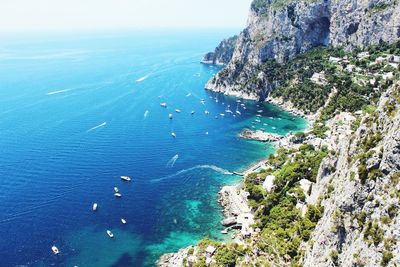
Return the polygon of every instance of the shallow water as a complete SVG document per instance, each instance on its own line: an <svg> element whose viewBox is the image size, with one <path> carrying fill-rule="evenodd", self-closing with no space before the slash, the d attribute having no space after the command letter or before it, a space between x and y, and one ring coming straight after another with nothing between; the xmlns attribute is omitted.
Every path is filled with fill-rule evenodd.
<svg viewBox="0 0 400 267"><path fill-rule="evenodd" d="M236 103L236 99L205 91L203 87L207 80L219 70L215 67L199 64L202 55L216 45L220 39L229 36L232 32L193 32L105 34L3 38L0 43L0 234L1 266L27 265L32 266L151 266L159 255L192 244L204 237L221 238L219 221L222 217L221 209L216 202L218 189L223 185L241 179L230 174L273 152L271 145L238 139L237 135L243 127L264 128L268 131L282 134L303 129L307 123L267 104L257 107L255 102L245 101L246 110ZM242 115L221 117L229 105L234 113L238 108ZM259 109L263 109L261 123L252 124ZM119 175L130 175L133 180L130 184L120 181ZM112 193L115 185L121 190L122 198L117 200ZM50 248L54 243L62 252L55 257ZM106 234L107 228L113 231L115 238L111 240ZM97 213L91 211L94 201L99 205ZM167 102L168 108L159 107L161 102ZM127 220L126 226L120 222L121 217ZM173 113L173 120L168 119L169 113ZM178 107L182 113L174 112Z"/></svg>

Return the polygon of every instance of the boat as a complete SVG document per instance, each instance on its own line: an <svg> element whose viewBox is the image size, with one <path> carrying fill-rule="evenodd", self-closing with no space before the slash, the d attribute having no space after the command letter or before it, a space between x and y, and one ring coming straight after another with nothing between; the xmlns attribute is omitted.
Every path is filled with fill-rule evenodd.
<svg viewBox="0 0 400 267"><path fill-rule="evenodd" d="M176 138L176 134L173 132L170 134L175 138Z"/></svg>
<svg viewBox="0 0 400 267"><path fill-rule="evenodd" d="M263 117L259 114L257 114L256 117Z"/></svg>
<svg viewBox="0 0 400 267"><path fill-rule="evenodd" d="M175 112L177 113L181 113L181 110L180 109L176 109Z"/></svg>
<svg viewBox="0 0 400 267"><path fill-rule="evenodd" d="M263 110L259 110L256 112L261 113L263 112Z"/></svg>
<svg viewBox="0 0 400 267"><path fill-rule="evenodd" d="M58 249L54 244L51 248L53 252L55 255L59 254L59 250Z"/></svg>
<svg viewBox="0 0 400 267"><path fill-rule="evenodd" d="M169 114L169 119L173 119L173 115L171 114Z"/></svg>
<svg viewBox="0 0 400 267"><path fill-rule="evenodd" d="M115 237L114 236L113 233L109 230L106 231L108 236L111 238Z"/></svg>
<svg viewBox="0 0 400 267"><path fill-rule="evenodd" d="M126 220L122 218L121 219L122 224L126 224Z"/></svg>
<svg viewBox="0 0 400 267"><path fill-rule="evenodd" d="M120 176L121 180L127 181L131 181L131 178L128 176Z"/></svg>
<svg viewBox="0 0 400 267"><path fill-rule="evenodd" d="M207 115L210 113L208 112L210 111L206 110L203 112Z"/></svg>
<svg viewBox="0 0 400 267"><path fill-rule="evenodd" d="M115 197L120 198L123 196L119 193L115 193L115 195L114 193Z"/></svg>
<svg viewBox="0 0 400 267"><path fill-rule="evenodd" d="M224 113L220 113L220 116L224 117L226 115Z"/></svg>
<svg viewBox="0 0 400 267"><path fill-rule="evenodd" d="M119 193L119 189L116 187L114 187L114 191L115 193Z"/></svg>
<svg viewBox="0 0 400 267"><path fill-rule="evenodd" d="M210 133L208 131L204 134L208 135Z"/></svg>
<svg viewBox="0 0 400 267"><path fill-rule="evenodd" d="M165 108L167 107L167 103L163 102L164 103L160 103L161 108L162 107L166 107Z"/></svg>
<svg viewBox="0 0 400 267"><path fill-rule="evenodd" d="M272 129L276 130L276 127L272 127Z"/></svg>
<svg viewBox="0 0 400 267"><path fill-rule="evenodd" d="M228 230L226 229L225 229L221 231L221 234L228 234Z"/></svg>
<svg viewBox="0 0 400 267"><path fill-rule="evenodd" d="M193 109L191 112L191 115L194 115L195 113L195 111Z"/></svg>
<svg viewBox="0 0 400 267"><path fill-rule="evenodd" d="M234 113L230 110L228 109L224 111L227 113Z"/></svg>
<svg viewBox="0 0 400 267"><path fill-rule="evenodd" d="M96 212L98 205L97 203L94 203L92 208L94 212L95 210Z"/></svg>

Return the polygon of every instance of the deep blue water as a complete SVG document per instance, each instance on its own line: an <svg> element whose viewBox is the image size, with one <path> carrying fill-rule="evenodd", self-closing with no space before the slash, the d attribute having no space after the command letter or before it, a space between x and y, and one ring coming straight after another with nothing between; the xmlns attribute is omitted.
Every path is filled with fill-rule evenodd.
<svg viewBox="0 0 400 267"><path fill-rule="evenodd" d="M239 106L242 116L219 116L230 106L234 113L238 106L235 99L208 92L202 88L207 81L219 68L199 64L202 55L215 47L219 40L232 34L228 31L212 32L199 32L94 34L90 35L76 34L1 38L0 46L0 266L152 266L159 255L193 243L206 236L219 239L221 210L216 201L219 188L223 185L237 181L229 172L242 169L252 162L270 154L274 149L269 145L238 139L237 135L243 127L251 127L258 110L263 109L262 123L255 123L256 127L283 134L288 132L301 130L305 125L305 121L283 112L272 106L245 101L246 110ZM130 183L120 182L119 175L129 175L134 180ZM121 190L122 199L115 199L113 189L115 185ZM50 250L54 243L62 252L56 256ZM91 211L93 202L98 202L99 208L95 213ZM110 239L106 234L107 229L112 230L116 238ZM159 107L161 102L167 102L168 108ZM126 225L121 225L120 218L128 220ZM170 112L174 115L172 121L167 117ZM182 109L181 113L174 113L176 108ZM170 132L175 132L177 137L173 138Z"/></svg>

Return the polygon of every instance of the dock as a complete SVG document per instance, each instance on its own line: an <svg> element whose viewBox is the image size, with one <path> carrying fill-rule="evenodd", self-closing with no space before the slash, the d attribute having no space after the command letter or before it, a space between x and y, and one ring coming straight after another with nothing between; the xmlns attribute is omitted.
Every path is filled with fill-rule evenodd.
<svg viewBox="0 0 400 267"><path fill-rule="evenodd" d="M255 172L256 171L260 168L264 166L265 166L265 164L268 160L268 158L265 158L253 164L249 167L244 170L243 172L236 172L238 171L231 172L235 175L242 176L244 177L251 173Z"/></svg>

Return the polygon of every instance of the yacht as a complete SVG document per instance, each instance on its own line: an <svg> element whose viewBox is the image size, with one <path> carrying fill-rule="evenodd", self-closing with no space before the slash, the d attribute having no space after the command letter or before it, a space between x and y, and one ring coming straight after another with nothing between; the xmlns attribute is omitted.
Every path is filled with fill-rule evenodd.
<svg viewBox="0 0 400 267"><path fill-rule="evenodd" d="M95 210L96 212L98 205L97 203L94 203L92 208L94 212Z"/></svg>
<svg viewBox="0 0 400 267"><path fill-rule="evenodd" d="M126 220L122 218L121 219L122 224L126 224Z"/></svg>
<svg viewBox="0 0 400 267"><path fill-rule="evenodd" d="M115 193L119 193L119 189L116 187L114 187L114 191Z"/></svg>
<svg viewBox="0 0 400 267"><path fill-rule="evenodd" d="M224 117L226 115L223 113L221 113L220 116Z"/></svg>
<svg viewBox="0 0 400 267"><path fill-rule="evenodd" d="M176 138L176 133L173 132L171 133L172 137Z"/></svg>
<svg viewBox="0 0 400 267"><path fill-rule="evenodd" d="M59 254L59 250L58 249L54 244L51 248L53 252L55 255Z"/></svg>
<svg viewBox="0 0 400 267"><path fill-rule="evenodd" d="M120 198L123 196L119 193L115 193L115 195L114 193L115 197Z"/></svg>
<svg viewBox="0 0 400 267"><path fill-rule="evenodd" d="M121 178L120 176L121 180L126 181L131 181L131 178L128 176L121 176Z"/></svg>
<svg viewBox="0 0 400 267"><path fill-rule="evenodd" d="M161 107L165 107L166 108L167 107L167 103L164 102L160 104Z"/></svg>
<svg viewBox="0 0 400 267"><path fill-rule="evenodd" d="M111 238L115 237L114 236L113 233L109 230L106 231L108 236Z"/></svg>
<svg viewBox="0 0 400 267"><path fill-rule="evenodd" d="M175 112L177 113L181 113L181 110L180 109L176 109Z"/></svg>

